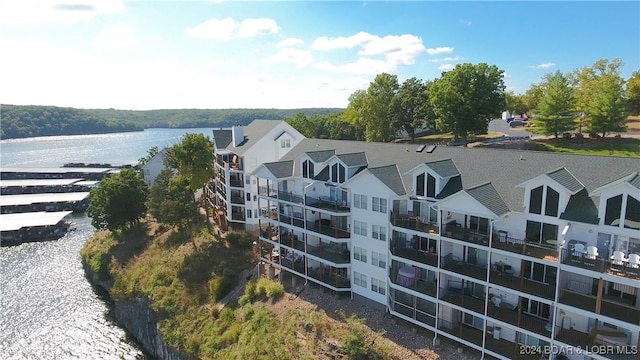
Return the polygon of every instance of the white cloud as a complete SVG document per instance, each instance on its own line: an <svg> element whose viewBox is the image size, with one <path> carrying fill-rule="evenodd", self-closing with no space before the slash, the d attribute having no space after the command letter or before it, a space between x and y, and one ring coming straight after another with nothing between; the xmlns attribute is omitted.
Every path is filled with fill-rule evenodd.
<svg viewBox="0 0 640 360"><path fill-rule="evenodd" d="M402 64L406 65L413 64L415 57L424 51L425 49L422 43L422 39L416 36L407 34L399 36L389 35L382 38L376 36L370 41L363 45L363 49L357 53L361 56L369 56L373 55L384 54L387 60L389 60L397 64Z"/></svg>
<svg viewBox="0 0 640 360"><path fill-rule="evenodd" d="M124 0L37 0L35 1L4 1L0 2L0 24L22 24L45 23L58 23L69 24L87 21L98 15L118 13L126 11Z"/></svg>
<svg viewBox="0 0 640 360"><path fill-rule="evenodd" d="M553 63L549 62L550 63L544 63L536 65L530 66L531 67L537 69L545 69L550 68L555 66L557 64Z"/></svg>
<svg viewBox="0 0 640 360"><path fill-rule="evenodd" d="M289 47L290 47L303 44L305 42L301 39L297 38L287 38L287 39L280 41L277 45L278 48Z"/></svg>
<svg viewBox="0 0 640 360"><path fill-rule="evenodd" d="M438 47L436 48L430 48L426 49L427 53L430 55L434 55L442 53L450 53L455 49L451 47Z"/></svg>
<svg viewBox="0 0 640 360"><path fill-rule="evenodd" d="M454 68L454 65L452 64L443 64L438 67L439 70L444 71L448 71Z"/></svg>
<svg viewBox="0 0 640 360"><path fill-rule="evenodd" d="M365 32L360 32L356 34L348 37L339 37L331 39L327 37L318 37L312 44L310 49L320 51L325 51L339 49L348 49L353 48L357 46L361 46L378 37Z"/></svg>
<svg viewBox="0 0 640 360"><path fill-rule="evenodd" d="M235 62L232 60L223 60L211 58L209 59L208 59L207 63L212 66L224 66L233 64Z"/></svg>
<svg viewBox="0 0 640 360"><path fill-rule="evenodd" d="M355 62L339 66L326 62L320 62L315 65L317 69L335 72L363 75L373 75L385 72L392 72L396 70L396 64L390 61L379 60L375 59L361 57Z"/></svg>
<svg viewBox="0 0 640 360"><path fill-rule="evenodd" d="M273 33L278 33L278 27L275 20L266 18L250 19L245 19L240 23L236 22L233 18L229 17L224 19L210 19L194 27L185 29L185 34L193 37L220 40L228 40L233 37L253 37Z"/></svg>
<svg viewBox="0 0 640 360"><path fill-rule="evenodd" d="M232 18L227 18L223 19L210 19L192 28L187 28L184 33L193 37L209 39L224 40L228 40L239 26Z"/></svg>
<svg viewBox="0 0 640 360"><path fill-rule="evenodd" d="M94 46L108 48L130 47L136 44L136 40L134 36L132 28L130 26L123 24L116 24L103 29L102 31L93 41Z"/></svg>
<svg viewBox="0 0 640 360"><path fill-rule="evenodd" d="M304 67L308 65L311 61L311 56L310 52L306 51L293 49L289 48L285 48L280 50L279 52L265 59L265 61L269 62L278 63L290 63L295 64L300 67Z"/></svg>
<svg viewBox="0 0 640 360"><path fill-rule="evenodd" d="M449 57L430 59L426 61L433 63L448 62L455 62L464 60L465 59L459 56L454 56L456 57Z"/></svg>
<svg viewBox="0 0 640 360"><path fill-rule="evenodd" d="M244 19L240 25L240 29L237 35L239 37L251 37L263 35L268 34L273 34L278 33L278 27L276 21L272 19L266 18L259 18L257 19Z"/></svg>

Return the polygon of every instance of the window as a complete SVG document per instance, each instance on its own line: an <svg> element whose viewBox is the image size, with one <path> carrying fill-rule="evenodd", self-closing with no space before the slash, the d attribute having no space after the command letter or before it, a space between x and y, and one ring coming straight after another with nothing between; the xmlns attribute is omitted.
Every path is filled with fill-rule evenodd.
<svg viewBox="0 0 640 360"><path fill-rule="evenodd" d="M428 197L432 197L432 198L436 196L436 184L435 177L429 174L427 174L427 187L426 196Z"/></svg>
<svg viewBox="0 0 640 360"><path fill-rule="evenodd" d="M252 217L252 213L250 209L248 209L246 210L247 218L251 218Z"/></svg>
<svg viewBox="0 0 640 360"><path fill-rule="evenodd" d="M250 177L247 177L245 183L247 184L245 185L249 185L251 184L251 180Z"/></svg>
<svg viewBox="0 0 640 360"><path fill-rule="evenodd" d="M546 242L546 240L557 240L558 236L558 226L553 224L549 224L533 221L528 220L526 224L526 241L535 243L542 244Z"/></svg>
<svg viewBox="0 0 640 360"><path fill-rule="evenodd" d="M607 199L606 203L605 218L605 225L619 226L619 223L622 205L622 194L614 197Z"/></svg>
<svg viewBox="0 0 640 360"><path fill-rule="evenodd" d="M387 200L382 198L374 197L372 197L372 210L376 212L385 213L387 212Z"/></svg>
<svg viewBox="0 0 640 360"><path fill-rule="evenodd" d="M354 194L354 207L366 210L368 209L367 198L367 196L365 195L358 194Z"/></svg>
<svg viewBox="0 0 640 360"><path fill-rule="evenodd" d="M257 201L257 195L253 195L253 201Z"/></svg>
<svg viewBox="0 0 640 360"><path fill-rule="evenodd" d="M280 140L280 144L281 148L291 148L291 139L287 138L284 138Z"/></svg>
<svg viewBox="0 0 640 360"><path fill-rule="evenodd" d="M386 268L386 255L372 251L372 264L381 268Z"/></svg>
<svg viewBox="0 0 640 360"><path fill-rule="evenodd" d="M254 209L253 212L254 215L253 216L254 218L258 218L258 210L256 209Z"/></svg>
<svg viewBox="0 0 640 360"><path fill-rule="evenodd" d="M545 207L545 215L550 216L557 217L558 215L559 197L559 193L553 189L547 186L546 202Z"/></svg>
<svg viewBox="0 0 640 360"><path fill-rule="evenodd" d="M372 237L379 240L386 241L386 227L373 224L372 225Z"/></svg>
<svg viewBox="0 0 640 360"><path fill-rule="evenodd" d="M331 182L336 183L343 183L345 180L345 167L342 165L337 163L331 166Z"/></svg>
<svg viewBox="0 0 640 360"><path fill-rule="evenodd" d="M366 249L354 246L353 251L354 255L354 259L367 263L367 251Z"/></svg>
<svg viewBox="0 0 640 360"><path fill-rule="evenodd" d="M367 279L366 275L356 272L354 272L354 284L362 287L367 288Z"/></svg>
<svg viewBox="0 0 640 360"><path fill-rule="evenodd" d="M371 278L371 290L378 293L382 295L386 295L386 284L382 281L375 278Z"/></svg>
<svg viewBox="0 0 640 360"><path fill-rule="evenodd" d="M251 201L251 195L250 193L246 193L246 199L247 201Z"/></svg>
<svg viewBox="0 0 640 360"><path fill-rule="evenodd" d="M640 201L631 196L627 196L627 200L624 227L626 228L640 230Z"/></svg>
<svg viewBox="0 0 640 360"><path fill-rule="evenodd" d="M302 176L305 178L313 178L315 174L314 169L314 165L313 161L305 160L302 165Z"/></svg>
<svg viewBox="0 0 640 360"><path fill-rule="evenodd" d="M367 223L355 220L354 220L354 233L360 235L365 236L369 235L367 233Z"/></svg>
<svg viewBox="0 0 640 360"><path fill-rule="evenodd" d="M530 195L529 212L535 214L541 214L542 205L543 187L544 186L541 186L531 190Z"/></svg>
<svg viewBox="0 0 640 360"><path fill-rule="evenodd" d="M425 192L424 193L425 183L425 173L418 175L416 179L416 195L420 196L424 196Z"/></svg>

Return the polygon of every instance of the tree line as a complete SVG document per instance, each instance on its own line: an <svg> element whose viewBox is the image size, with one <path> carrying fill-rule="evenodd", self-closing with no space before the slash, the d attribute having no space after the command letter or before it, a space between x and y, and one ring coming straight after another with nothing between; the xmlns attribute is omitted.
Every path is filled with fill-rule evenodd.
<svg viewBox="0 0 640 360"><path fill-rule="evenodd" d="M294 116L299 112L311 116L331 113L340 110L335 108L285 109L170 109L142 111L107 109L82 109L47 106L34 106L6 105L2 104L0 110L1 117L0 128L0 135L3 139L42 136L90 134L141 130L147 128L184 128L207 127L226 127L237 124L246 125L256 119L283 119Z"/></svg>
<svg viewBox="0 0 640 360"><path fill-rule="evenodd" d="M307 116L301 113L286 120L306 137L388 142L404 135L415 141L416 131L428 129L451 133L466 146L467 136L487 133L489 121L498 117L502 111L507 110L513 113L535 115L532 130L545 135L558 135L569 131L586 132L604 136L608 133L626 131L625 123L628 115L640 115L640 71L635 71L627 81L620 76L622 61L618 59L611 61L605 59L597 61L593 66L574 70L567 74L557 72L544 75L541 82L533 85L521 96L505 90L504 72L494 65L465 63L443 73L435 80L425 81L412 77L400 84L396 75L385 73L378 74L366 90L358 90L351 94L346 110L323 115Z"/></svg>

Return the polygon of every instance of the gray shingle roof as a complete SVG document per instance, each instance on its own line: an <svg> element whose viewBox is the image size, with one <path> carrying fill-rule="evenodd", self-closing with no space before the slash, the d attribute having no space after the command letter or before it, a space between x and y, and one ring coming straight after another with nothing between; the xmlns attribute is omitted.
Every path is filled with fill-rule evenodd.
<svg viewBox="0 0 640 360"><path fill-rule="evenodd" d="M214 130L214 139L216 139L216 147L219 149L226 149L241 156L259 140L263 137L279 124L285 121L280 120L255 120L246 126L242 127L245 140L237 146L233 146L232 137L232 132L230 129ZM217 137L217 132L220 132L220 136L222 136L220 144L218 142ZM228 134L222 132L227 130ZM225 142L225 146L221 145Z"/></svg>
<svg viewBox="0 0 640 360"><path fill-rule="evenodd" d="M497 215L501 215L507 213L509 210L508 206L507 206L491 183L487 183L465 190L468 194L478 201L488 209Z"/></svg>
<svg viewBox="0 0 640 360"><path fill-rule="evenodd" d="M564 211L560 216L560 219L592 224L599 224L598 209L589 195L586 189L583 188L582 190L571 196Z"/></svg>
<svg viewBox="0 0 640 360"><path fill-rule="evenodd" d="M579 180L574 177L567 169L563 167L552 171L545 174L570 191L571 193L575 193L579 191L584 187Z"/></svg>
<svg viewBox="0 0 640 360"><path fill-rule="evenodd" d="M322 181L328 181L329 179L329 166L325 166L325 168L320 171L313 179L315 180Z"/></svg>
<svg viewBox="0 0 640 360"><path fill-rule="evenodd" d="M633 186L639 189L640 189L640 174L636 174L633 178L629 180L629 183ZM640 164L639 165L640 167Z"/></svg>
<svg viewBox="0 0 640 360"><path fill-rule="evenodd" d="M367 169L371 173L388 187L398 195L402 195L407 194L403 184L401 176L396 165L390 165Z"/></svg>
<svg viewBox="0 0 640 360"><path fill-rule="evenodd" d="M337 155L338 158L345 163L345 165L349 167L367 165L367 158L365 153L363 152L359 152L357 153L341 154Z"/></svg>
<svg viewBox="0 0 640 360"><path fill-rule="evenodd" d="M228 129L214 129L213 132L213 137L215 145L217 149L224 149L228 147L232 142L232 131Z"/></svg>
<svg viewBox="0 0 640 360"><path fill-rule="evenodd" d="M285 178L293 176L293 169L294 161L282 161L280 162L264 163L264 166L277 178Z"/></svg>
<svg viewBox="0 0 640 360"><path fill-rule="evenodd" d="M411 175L405 173L426 160L442 160L451 159L461 174L462 189L468 189L490 181L508 208L514 211L523 211L524 203L524 188L515 186L538 176L564 167L586 187L589 192L629 175L638 169L638 159L629 157L601 156L504 149L470 148L439 146L430 154L411 152L406 152L406 144L362 142L342 140L304 139L281 160L293 160L303 153L324 150L335 150L336 154L346 154L364 151L370 168L396 164L401 175L404 187L408 192L413 187Z"/></svg>
<svg viewBox="0 0 640 360"><path fill-rule="evenodd" d="M307 154L311 159L312 160L317 163L319 162L323 162L327 160L335 154L335 150L332 149L330 150L313 151L307 152Z"/></svg>
<svg viewBox="0 0 640 360"><path fill-rule="evenodd" d="M443 189L440 193L436 195L435 199L443 199L460 191L463 190L462 185L461 176L457 176L450 179L449 180Z"/></svg>
<svg viewBox="0 0 640 360"><path fill-rule="evenodd" d="M440 176L444 178L459 175L459 171L451 159L444 160L440 160L431 162L424 163L434 171Z"/></svg>

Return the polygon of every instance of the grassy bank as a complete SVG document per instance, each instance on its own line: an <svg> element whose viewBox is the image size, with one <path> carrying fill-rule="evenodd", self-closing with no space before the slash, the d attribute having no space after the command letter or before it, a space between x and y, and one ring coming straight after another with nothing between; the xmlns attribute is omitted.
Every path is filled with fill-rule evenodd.
<svg viewBox="0 0 640 360"><path fill-rule="evenodd" d="M606 137L608 138L560 139L549 139L530 141L525 143L525 150L532 150L558 152L566 152L579 154L602 155L619 156L640 157L640 139L632 138L624 138Z"/></svg>
<svg viewBox="0 0 640 360"><path fill-rule="evenodd" d="M224 238L216 237L205 227L189 238L154 223L140 225L136 230L126 234L100 232L87 243L81 254L83 260L102 280L113 280L112 296L116 301L144 297L150 299L153 308L160 318L159 327L168 345L178 350L190 358L207 359L314 359L323 358L384 359L391 358L389 340L372 341L381 335L369 330L359 319L344 316L341 320L332 319L321 310L296 308L283 311L274 310L282 300L284 289L281 284L265 279L249 283L239 301L232 301L220 311L220 300L238 284L246 282L246 270L252 268L254 256L251 244L253 237L243 233L230 233Z"/></svg>

